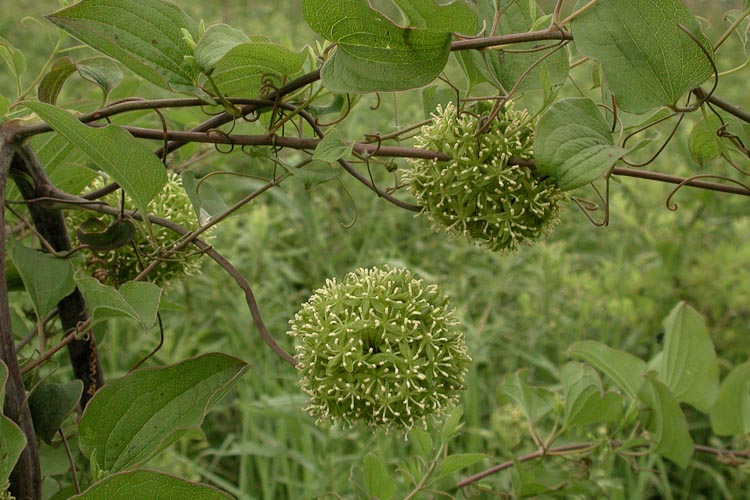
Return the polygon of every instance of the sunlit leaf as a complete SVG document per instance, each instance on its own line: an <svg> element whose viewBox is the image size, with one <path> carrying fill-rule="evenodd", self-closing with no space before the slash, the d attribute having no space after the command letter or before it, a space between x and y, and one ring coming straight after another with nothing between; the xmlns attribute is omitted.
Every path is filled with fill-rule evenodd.
<svg viewBox="0 0 750 500"><path fill-rule="evenodd" d="M563 368L561 376L565 399L564 427L569 428L604 422L610 422L618 420L623 413L624 403L622 395L611 392L604 393L599 377L591 367L578 363L568 363Z"/></svg>
<svg viewBox="0 0 750 500"><path fill-rule="evenodd" d="M157 285L149 282L127 282L118 289L100 283L95 278L85 277L77 280L77 284L86 301L89 310L95 322L116 318L129 318L137 321L144 330L154 326L160 298L162 291Z"/></svg>
<svg viewBox="0 0 750 500"><path fill-rule="evenodd" d="M569 355L585 361L601 372L605 374L621 389L631 398L636 398L644 382L646 363L642 360L626 352L615 349L596 341L589 340L573 344L568 351Z"/></svg>
<svg viewBox="0 0 750 500"><path fill-rule="evenodd" d="M363 458L363 465L365 480L365 486L370 498L376 498L380 500L389 500L395 495L397 488L395 481L392 479L385 466L383 459L378 454L370 453Z"/></svg>
<svg viewBox="0 0 750 500"><path fill-rule="evenodd" d="M750 362L746 362L733 368L723 381L721 385L718 398L710 414L711 426L715 433L722 436L743 435L750 433Z"/></svg>
<svg viewBox="0 0 750 500"><path fill-rule="evenodd" d="M187 481L158 471L140 469L111 475L102 480L95 483L79 495L72 496L69 500L129 500L133 499L154 500L232 500L231 496L211 486Z"/></svg>
<svg viewBox="0 0 750 500"><path fill-rule="evenodd" d="M57 60L49 69L39 84L37 93L39 101L54 105L61 90L63 85L67 80L76 70L76 65L70 57L65 57Z"/></svg>
<svg viewBox="0 0 750 500"><path fill-rule="evenodd" d="M94 458L98 467L105 473L112 473L138 466L180 438L188 430L199 427L208 411L222 398L248 367L242 360L223 354L210 353L169 366L139 370L107 384L95 394L88 404L79 424L79 445L85 456Z"/></svg>
<svg viewBox="0 0 750 500"><path fill-rule="evenodd" d="M499 399L504 402L513 401L521 407L528 420L533 423L537 421L552 410L554 401L554 393L544 388L529 385L526 381L527 370L523 369L506 378L499 391Z"/></svg>

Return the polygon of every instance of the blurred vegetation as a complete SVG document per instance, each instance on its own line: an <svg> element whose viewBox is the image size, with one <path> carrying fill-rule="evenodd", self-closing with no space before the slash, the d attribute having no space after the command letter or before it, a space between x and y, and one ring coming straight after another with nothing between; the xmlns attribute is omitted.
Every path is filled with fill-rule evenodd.
<svg viewBox="0 0 750 500"><path fill-rule="evenodd" d="M747 198L685 188L676 195L677 211L666 210L665 201L673 187L634 179L613 181L609 226L596 228L573 203L569 204L559 228L548 239L512 255L497 255L432 230L425 217L416 217L377 198L357 184L343 178L309 190L292 181L273 190L213 231L213 245L240 269L254 287L267 327L287 350L292 348L284 332L297 307L330 276L341 276L352 269L386 263L408 267L426 280L446 286L464 323L474 363L464 401L465 428L451 451L487 452L498 462L530 450L526 429L511 407L500 405L497 392L505 374L527 367L535 383L556 385L567 347L576 340L595 339L646 358L659 348L657 338L662 320L677 302L685 299L705 315L720 357L733 364L748 359L750 307L750 221ZM180 442L159 459L160 468L216 484L241 499L309 499L335 490L347 498L358 498L348 479L364 453L377 446L392 464L409 448L402 437L317 426L301 409L305 403L294 371L275 357L257 336L240 291L232 287L221 269L205 260L202 274L172 288L162 309L165 322L165 344L151 362L164 364L212 350L235 354L250 362L252 367L231 396L210 414L202 434ZM750 488L749 471L708 460L680 473L654 456L587 471L609 498L742 498ZM263 34L292 48L314 43L314 37L302 20L298 2L236 1L177 3L208 24L224 21L250 33ZM59 2L18 0L5 3L0 20L0 34L25 51L32 75L41 67L51 44L37 22L20 18L54 12ZM358 104L359 113L343 125L350 137L423 119L417 93L400 97L383 96L379 110L369 111L376 99L367 96ZM124 325L108 324L101 354L109 380L123 374L158 344L158 330L145 335ZM201 173L222 170L261 174L271 168L263 160L237 153L193 157L190 167ZM682 175L701 171L689 158L686 126L651 168ZM742 2L689 2L711 33L720 33L727 24L716 15ZM253 179L214 177L226 200L235 200L259 185ZM747 102L742 75L723 79L717 95L739 102ZM739 63L740 51L730 43L720 54L719 66L725 69ZM186 124L197 122L198 115L188 111L169 116ZM510 487L511 473L489 478L489 485ZM381 169L374 169L375 180L386 187L395 181ZM0 94L13 95L14 85L0 73ZM200 149L187 147L174 161L178 165ZM693 429L697 443L706 441L709 427ZM664 138L667 126L658 129ZM566 464L574 472L578 464Z"/></svg>

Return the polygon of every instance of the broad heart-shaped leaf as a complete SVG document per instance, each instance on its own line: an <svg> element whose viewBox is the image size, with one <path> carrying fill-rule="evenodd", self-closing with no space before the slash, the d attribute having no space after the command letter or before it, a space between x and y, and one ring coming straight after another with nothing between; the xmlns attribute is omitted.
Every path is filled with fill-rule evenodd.
<svg viewBox="0 0 750 500"><path fill-rule="evenodd" d="M719 368L713 343L703 319L697 311L682 301L671 311L664 324L665 332L663 355L658 372L658 380L664 383L678 401L687 403L706 414L710 411L719 394Z"/></svg>
<svg viewBox="0 0 750 500"><path fill-rule="evenodd" d="M42 318L56 307L59 301L74 291L75 285L73 278L73 268L70 262L64 259L55 257L50 254L37 251L20 244L16 244L11 251L11 258L20 275L26 289L29 294L38 318Z"/></svg>
<svg viewBox="0 0 750 500"><path fill-rule="evenodd" d="M567 80L569 69L569 58L567 50L546 42L530 42L519 44L514 44L511 51L497 50L465 51L475 69L491 84L509 91L523 77L516 89L521 92L531 90L543 89L541 73L545 70L552 86L559 87ZM481 21L488 27L494 26L496 14L496 5L500 12L495 33L502 34L522 33L535 29L536 16L544 14L537 6L535 2L522 1L502 2L500 6L496 0L478 0L477 9ZM556 50L553 54L537 50L544 45Z"/></svg>
<svg viewBox="0 0 750 500"><path fill-rule="evenodd" d="M70 75L76 71L76 65L70 57L64 57L55 61L43 78L39 84L38 91L38 99L42 102L51 104L55 104L60 91L63 85Z"/></svg>
<svg viewBox="0 0 750 500"><path fill-rule="evenodd" d="M368 453L363 459L363 470L365 478L365 485L369 498L376 498L380 500L389 500L394 496L397 490L397 485L388 472L382 457L374 453Z"/></svg>
<svg viewBox="0 0 750 500"><path fill-rule="evenodd" d="M721 384L718 398L710 414L710 418L712 429L717 435L726 436L746 434L750 433L750 362L746 362L733 368Z"/></svg>
<svg viewBox="0 0 750 500"><path fill-rule="evenodd" d="M142 369L106 385L96 393L87 406L79 424L79 447L84 454L92 460L92 466L105 474L113 473L138 466L177 440L188 430L198 428L209 410L221 399L247 368L247 364L240 359L220 353L209 353L170 366Z"/></svg>
<svg viewBox="0 0 750 500"><path fill-rule="evenodd" d="M645 382L638 397L649 407L644 416L648 430L653 433L653 440L656 444L654 451L684 468L688 465L694 449L694 443L690 435L686 418L680 407L678 402L666 386L649 375L644 378Z"/></svg>
<svg viewBox="0 0 750 500"><path fill-rule="evenodd" d="M542 117L536 128L534 140L534 152L536 169L540 174L552 177L561 189L570 190L592 182L610 169L628 150L614 146L609 127L593 101L587 98L568 98L557 101Z"/></svg>
<svg viewBox="0 0 750 500"><path fill-rule="evenodd" d="M71 114L53 106L37 102L25 102L26 106L37 114L51 127L71 143L80 149L95 162L97 166L110 175L131 197L141 213L147 213L147 205L161 190L167 180L166 170L157 157L122 128L111 125L100 128L93 128L83 124Z"/></svg>
<svg viewBox="0 0 750 500"><path fill-rule="evenodd" d="M598 341L586 340L574 344L566 351L570 356L584 360L595 368L608 376L629 397L635 399L640 391L644 381L643 375L646 369L646 362L626 352L612 348Z"/></svg>
<svg viewBox="0 0 750 500"><path fill-rule="evenodd" d="M5 396L5 389L8 373L8 369L4 362L0 359L0 487L8 479L13 469L18 458L26 445L26 439L23 432L13 421L9 419L2 413Z"/></svg>
<svg viewBox="0 0 750 500"><path fill-rule="evenodd" d="M601 382L597 374L591 367L575 362L566 364L563 368L561 376L564 390L565 402L564 427L569 428L597 423L615 421L619 419L623 413L624 403L622 396L616 393L610 392L605 393L602 388Z"/></svg>
<svg viewBox="0 0 750 500"><path fill-rule="evenodd" d="M267 42L253 42L237 45L230 50L216 63L212 76L214 82L223 95L256 97L265 79L275 78L275 83L280 85L285 77L299 71L302 67L307 56L305 51L296 53L280 45Z"/></svg>
<svg viewBox="0 0 750 500"><path fill-rule="evenodd" d="M244 33L225 24L217 24L209 27L198 42L194 50L194 55L196 63L201 70L207 73L211 72L222 57L230 50L236 46L241 44L250 42L250 38Z"/></svg>
<svg viewBox="0 0 750 500"><path fill-rule="evenodd" d="M601 64L609 87L615 96L619 107L628 112L641 113L663 105L675 105L680 97L709 78L713 71L709 59L713 53L710 43L702 33L695 18L680 0L608 0L600 1L573 21L572 28L578 49L585 55L598 60ZM688 30L693 37L683 31L680 26ZM696 41L703 45L703 51Z"/></svg>
<svg viewBox="0 0 750 500"><path fill-rule="evenodd" d="M334 92L364 93L380 91L397 91L420 87L427 84L436 78L447 62L453 31L467 31L475 21L473 13L468 6L457 2L447 6L430 5L426 0L420 0L409 5L404 1L397 2L408 19L417 25L403 28L396 25L382 14L372 8L367 0L302 0L302 8L305 19L314 31L337 44L336 52L326 61L321 71L322 80L327 89Z"/></svg>
<svg viewBox="0 0 750 500"><path fill-rule="evenodd" d="M158 471L143 469L137 469L127 472L114 474L92 485L80 495L73 496L69 500L132 500L136 499L151 500L232 500L230 495L211 486L187 481Z"/></svg>
<svg viewBox="0 0 750 500"><path fill-rule="evenodd" d="M85 299L88 308L95 322L99 322L107 319L127 317L136 320L141 326L145 330L153 326L156 320L156 316L162 291L157 285L149 282L128 282L122 285L119 290L107 285L102 284L94 278L84 277L77 281L78 287Z"/></svg>
<svg viewBox="0 0 750 500"><path fill-rule="evenodd" d="M197 75L197 70L193 61L185 58L192 55L192 50L183 37L181 29L186 29L194 39L198 39L198 25L175 4L159 0L84 0L48 16L49 20L87 45L122 63L138 75L161 87L169 89L169 84L192 85Z"/></svg>
<svg viewBox="0 0 750 500"><path fill-rule="evenodd" d="M529 385L526 381L527 370L523 369L518 371L506 379L499 390L499 399L504 402L512 401L518 404L524 412L529 422L533 423L539 420L553 408L554 394L550 391L544 388Z"/></svg>
<svg viewBox="0 0 750 500"><path fill-rule="evenodd" d="M83 389L83 383L79 380L73 380L65 384L53 383L43 383L37 386L30 395L28 401L36 435L45 442L49 444L67 416L73 411L81 396Z"/></svg>

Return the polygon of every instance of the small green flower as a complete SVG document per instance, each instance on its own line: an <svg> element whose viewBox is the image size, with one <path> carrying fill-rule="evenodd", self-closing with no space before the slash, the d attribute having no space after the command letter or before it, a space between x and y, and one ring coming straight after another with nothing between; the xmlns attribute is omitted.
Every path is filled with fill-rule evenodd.
<svg viewBox="0 0 750 500"><path fill-rule="evenodd" d="M437 416L457 403L470 361L462 332L446 294L437 285L428 285L412 276L408 270L386 267L359 270L350 273L341 281L334 279L327 280L326 285L315 292L291 321L289 334L296 338L296 352L301 373L301 389L310 396L308 411L320 421L328 419L349 425L359 423L388 430L425 425L428 419Z"/></svg>
<svg viewBox="0 0 750 500"><path fill-rule="evenodd" d="M0 500L15 500L15 499L8 490L9 488L9 484L6 480L4 484L0 484Z"/></svg>
<svg viewBox="0 0 750 500"><path fill-rule="evenodd" d="M118 286L132 279L163 250L170 247L179 240L181 236L167 228L152 224L154 240L141 228L137 228L132 243L107 252L96 252L96 258L89 261L91 266L95 268L97 276L106 275L105 283ZM190 199L182 186L181 179L175 174L169 173L168 181L156 198L149 203L148 208L150 213L172 221L191 230L197 228L197 222ZM190 248L164 259L149 275L148 279L161 286L165 285L173 279L195 274L199 271L199 263L196 256L189 256ZM79 210L66 212L66 221L71 233L75 233L90 216L91 212ZM103 201L113 206L120 206L120 193L116 192L103 197ZM98 178L88 187L93 190L103 187L105 183L104 179ZM108 223L114 218L102 215L102 222ZM129 198L126 198L126 208L131 208Z"/></svg>
<svg viewBox="0 0 750 500"><path fill-rule="evenodd" d="M510 158L533 159L533 128L527 110L514 111L512 102L508 102L484 134L477 133L486 117L469 112L459 112L452 102L445 107L439 106L431 124L425 125L416 140L416 147L444 153L452 159L447 161L416 159L408 159L412 169L404 171L404 178L412 194L422 206L436 227L443 227L450 234L461 234L496 251L513 251L521 244L530 245L543 234L548 234L559 221L560 203L566 196L551 179L536 177L532 169L507 163ZM482 111L480 105L473 111Z"/></svg>

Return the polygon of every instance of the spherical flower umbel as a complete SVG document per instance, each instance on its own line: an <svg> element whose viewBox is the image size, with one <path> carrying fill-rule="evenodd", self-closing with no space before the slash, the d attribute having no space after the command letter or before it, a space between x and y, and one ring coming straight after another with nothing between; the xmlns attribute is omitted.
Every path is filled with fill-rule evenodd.
<svg viewBox="0 0 750 500"><path fill-rule="evenodd" d="M455 405L464 386L464 380L470 361L463 334L447 296L438 286L426 284L404 269L386 266L378 268L359 269L346 275L343 280L331 279L313 294L291 321L289 334L295 337L302 389L310 397L308 411L320 420L330 420L348 425L359 423L388 430L424 425L429 420Z"/></svg>
<svg viewBox="0 0 750 500"><path fill-rule="evenodd" d="M404 171L404 178L411 192L437 227L443 227L451 234L461 234L496 251L512 251L522 244L530 245L543 234L548 234L557 223L565 195L551 179L537 177L531 168L507 164L510 158L529 159L533 157L533 124L526 110L513 110L513 102L508 102L483 134L478 132L487 117L481 115L482 106L470 111L459 111L453 103L438 107L431 123L424 126L416 139L416 147L441 152L450 157L449 161L409 159L411 169Z"/></svg>

